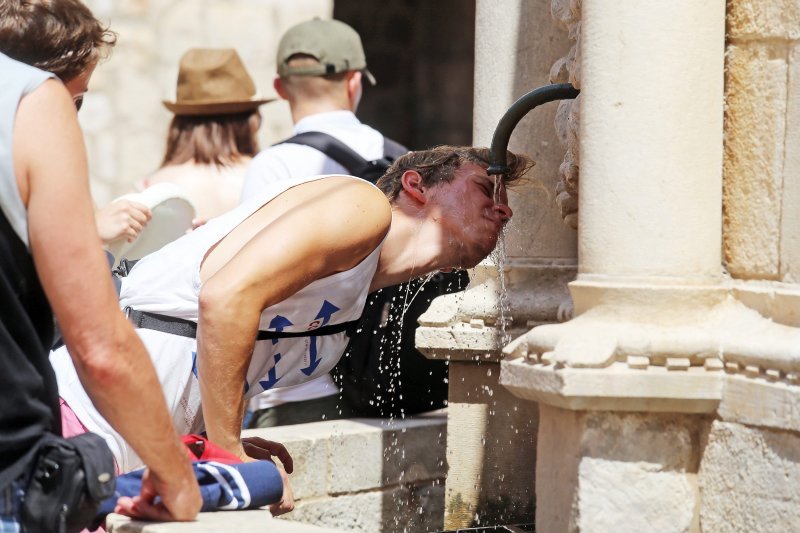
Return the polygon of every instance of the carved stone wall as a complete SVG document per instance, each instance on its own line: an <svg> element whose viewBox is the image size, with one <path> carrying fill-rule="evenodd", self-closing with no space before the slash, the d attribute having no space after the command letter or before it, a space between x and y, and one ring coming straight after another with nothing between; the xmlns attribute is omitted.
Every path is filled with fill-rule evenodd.
<svg viewBox="0 0 800 533"><path fill-rule="evenodd" d="M559 102L555 120L555 125L559 140L566 151L563 161L559 168L559 181L555 189L556 201L565 224L571 228L578 229L579 159L579 144L578 140L580 96L575 99ZM551 83L571 83L575 88L580 89L580 66L581 0L552 0L551 7L554 20L559 27L568 32L569 38L574 42L567 55L560 58L552 65L549 78Z"/></svg>

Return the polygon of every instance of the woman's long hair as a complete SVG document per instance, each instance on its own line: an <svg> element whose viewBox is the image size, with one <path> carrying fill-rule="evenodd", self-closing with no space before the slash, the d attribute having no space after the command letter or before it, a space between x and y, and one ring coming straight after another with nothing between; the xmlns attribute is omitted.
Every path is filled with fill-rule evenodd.
<svg viewBox="0 0 800 533"><path fill-rule="evenodd" d="M168 130L166 151L161 166L177 165L192 161L196 163L222 166L234 164L244 157L254 157L259 151L256 135L261 119L259 112L255 110L250 112L222 115L174 116Z"/></svg>

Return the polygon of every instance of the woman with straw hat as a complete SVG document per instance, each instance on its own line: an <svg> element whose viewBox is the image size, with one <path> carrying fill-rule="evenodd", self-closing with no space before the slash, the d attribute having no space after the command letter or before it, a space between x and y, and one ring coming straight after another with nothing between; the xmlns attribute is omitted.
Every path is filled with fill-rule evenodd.
<svg viewBox="0 0 800 533"><path fill-rule="evenodd" d="M163 103L174 115L169 127L166 150L160 169L143 181L141 189L164 181L179 185L196 207L198 219L202 222L226 212L238 205L246 166L258 150L256 134L261 122L258 106L272 100L258 97L252 80L235 49L198 49L188 50L181 59L175 100Z"/></svg>

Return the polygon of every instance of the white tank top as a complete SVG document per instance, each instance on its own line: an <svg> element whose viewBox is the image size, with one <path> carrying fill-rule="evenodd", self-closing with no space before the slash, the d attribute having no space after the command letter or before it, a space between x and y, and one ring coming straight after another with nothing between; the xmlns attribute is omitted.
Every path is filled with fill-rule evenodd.
<svg viewBox="0 0 800 533"><path fill-rule="evenodd" d="M198 298L201 287L199 268L208 250L259 208L289 188L302 183L324 179L329 176L315 176L270 184L270 193L253 202L244 204L139 261L122 282L120 306L196 321L198 317ZM382 242L362 261L351 269L314 281L287 299L264 310L261 315L259 329L304 332L324 326L356 320L361 316L380 254ZM348 338L345 332L328 335L257 341L242 389L246 400L266 390L300 384L328 373L336 364L346 348ZM152 358L177 430L182 434L203 431L196 361L196 339L139 328L138 332ZM126 471L143 465L138 457L97 412L81 387L66 350L62 348L51 355L62 396L87 428L104 436L117 457L121 470Z"/></svg>
<svg viewBox="0 0 800 533"><path fill-rule="evenodd" d="M149 311L194 321L198 321L198 298L201 286L200 265L208 250L269 200L298 184L323 179L328 176L315 176L271 184L269 194L260 197L257 201L244 204L229 213L211 221L202 228L168 245L161 250L141 260L122 283L120 305L143 311ZM313 282L287 299L264 310L261 315L259 329L304 332L324 326L356 320L361 316L371 281L376 269L381 248L380 244L362 262L351 269ZM244 387L248 398L279 383L283 386L299 384L332 369L347 345L347 335L343 332L333 335L261 341L257 342Z"/></svg>

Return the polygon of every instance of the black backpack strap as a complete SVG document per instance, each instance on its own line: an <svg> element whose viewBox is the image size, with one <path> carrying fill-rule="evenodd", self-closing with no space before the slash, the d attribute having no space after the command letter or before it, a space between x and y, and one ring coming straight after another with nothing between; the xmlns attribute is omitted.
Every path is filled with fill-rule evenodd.
<svg viewBox="0 0 800 533"><path fill-rule="evenodd" d="M134 260L122 259L116 268L112 270L112 274L117 276L121 278L123 277L127 277L132 269L139 260L138 259Z"/></svg>
<svg viewBox="0 0 800 533"><path fill-rule="evenodd" d="M393 140L389 138L384 136L384 155L383 157L393 162L395 160L399 157L409 152L408 148Z"/></svg>
<svg viewBox="0 0 800 533"><path fill-rule="evenodd" d="M192 321L149 312L141 311L126 307L124 313L135 327L154 330L190 338L196 338L197 324ZM303 332L297 332L269 331L259 330L257 340L292 338L330 335L346 331L350 335L349 330L359 322L355 320L338 324L334 324Z"/></svg>
<svg viewBox="0 0 800 533"><path fill-rule="evenodd" d="M356 176L360 176L370 167L370 162L362 157L348 146L332 136L322 132L313 131L298 134L278 144L283 144L288 143L295 144L299 144L311 147L320 151L344 167L352 174Z"/></svg>

